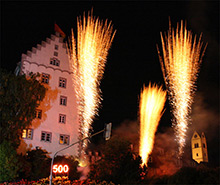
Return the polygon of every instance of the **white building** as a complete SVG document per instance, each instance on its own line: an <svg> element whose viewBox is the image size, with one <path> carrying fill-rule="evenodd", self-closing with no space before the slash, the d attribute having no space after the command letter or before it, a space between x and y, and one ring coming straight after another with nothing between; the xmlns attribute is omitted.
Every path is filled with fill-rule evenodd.
<svg viewBox="0 0 220 185"><path fill-rule="evenodd" d="M74 89L68 57L66 45L63 41L63 39L57 31L55 35L51 35L51 38L46 38L46 42L43 40L41 44L37 44L37 48L33 47L31 51L27 51L27 54L22 54L21 62L19 63L19 67L17 67L16 72L28 74L29 72L40 73L41 75L41 80L47 88L46 96L38 108L36 118L33 120L32 127L24 131L22 136L23 140L17 152L23 152L28 148L34 149L39 148L46 149L52 156L57 150L61 149L78 140L79 121L78 119L76 99ZM78 155L78 145L76 145L58 154L61 155Z"/></svg>

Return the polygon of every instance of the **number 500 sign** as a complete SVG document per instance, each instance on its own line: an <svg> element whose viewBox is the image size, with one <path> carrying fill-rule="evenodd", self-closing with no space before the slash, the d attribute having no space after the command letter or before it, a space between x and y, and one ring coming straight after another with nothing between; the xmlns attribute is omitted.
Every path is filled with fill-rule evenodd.
<svg viewBox="0 0 220 185"><path fill-rule="evenodd" d="M68 165L53 165L53 173L66 173L70 170L69 169Z"/></svg>

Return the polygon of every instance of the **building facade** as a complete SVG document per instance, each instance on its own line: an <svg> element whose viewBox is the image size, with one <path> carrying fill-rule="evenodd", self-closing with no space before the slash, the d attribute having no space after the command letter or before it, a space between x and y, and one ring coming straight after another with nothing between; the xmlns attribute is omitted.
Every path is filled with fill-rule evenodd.
<svg viewBox="0 0 220 185"><path fill-rule="evenodd" d="M208 157L207 144L205 136L203 132L202 132L201 136L195 131L191 139L192 158L194 160L198 163L203 162L208 162Z"/></svg>
<svg viewBox="0 0 220 185"><path fill-rule="evenodd" d="M32 149L39 148L47 150L51 156L57 151L77 141L79 136L79 121L77 111L77 106L71 70L70 69L66 45L63 41L63 39L57 31L55 35L52 34L50 38L46 38L46 41L42 41L42 43L32 48L32 51L27 51L27 54L22 54L21 61L16 69L16 74L21 73L28 74L31 72L35 73L39 72L41 76L39 80L44 84L47 89L46 96L37 109L36 118L34 119L30 128L24 130L22 136L22 141L18 151L23 153L28 148ZM78 144L63 151L58 155L72 155L74 156L78 154Z"/></svg>

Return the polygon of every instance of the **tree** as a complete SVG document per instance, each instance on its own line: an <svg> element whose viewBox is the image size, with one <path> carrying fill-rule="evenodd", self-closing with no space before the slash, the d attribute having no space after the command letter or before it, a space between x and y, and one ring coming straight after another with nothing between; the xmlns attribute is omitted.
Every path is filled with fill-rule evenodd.
<svg viewBox="0 0 220 185"><path fill-rule="evenodd" d="M101 159L97 162L96 163L91 165L90 168L90 172L89 177L93 180L99 181L103 181L105 180L109 182L111 181L115 183L125 184L128 183L136 183L140 181L141 179L140 174L142 173L141 162L141 158L133 153L130 146L130 143L126 140L116 137L112 137L103 147L102 149L103 155Z"/></svg>
<svg viewBox="0 0 220 185"><path fill-rule="evenodd" d="M8 141L3 141L0 145L0 182L11 181L15 180L18 176L18 173L21 166L21 164L18 159L18 157L16 151L12 146L11 143L7 142Z"/></svg>
<svg viewBox="0 0 220 185"><path fill-rule="evenodd" d="M1 132L0 143L1 143L5 140L10 141L15 148L19 147L20 141L20 137L23 129L24 129L31 125L32 120L35 118L35 112L40 103L43 99L46 92L46 88L37 80L40 74L35 74L31 73L28 75L23 75L17 76L11 73L7 73L4 69L0 69L0 121L1 119L0 126L0 134Z"/></svg>
<svg viewBox="0 0 220 185"><path fill-rule="evenodd" d="M215 185L219 184L219 168L210 168L206 166L199 166L197 167L183 167L172 176L168 178L168 184L211 184Z"/></svg>
<svg viewBox="0 0 220 185"><path fill-rule="evenodd" d="M29 163L29 167L30 167L28 176L26 176L27 179L32 180L39 180L37 179L48 177L50 173L50 169L51 159L49 156L47 151L45 150L39 149L35 149L27 152L26 156L24 156L25 160Z"/></svg>

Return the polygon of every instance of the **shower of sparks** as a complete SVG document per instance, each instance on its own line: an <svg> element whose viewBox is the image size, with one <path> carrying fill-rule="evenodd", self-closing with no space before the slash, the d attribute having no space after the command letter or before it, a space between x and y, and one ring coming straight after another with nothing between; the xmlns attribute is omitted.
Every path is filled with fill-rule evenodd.
<svg viewBox="0 0 220 185"><path fill-rule="evenodd" d="M104 71L105 64L107 59L108 51L112 43L115 34L115 30L113 33L113 28L111 22L109 24L106 19L104 24L99 19L94 17L88 13L88 17L86 20L85 13L82 20L81 17L77 18L77 43L75 39L73 31L72 29L72 36L69 42L69 53L71 69L73 70L73 76L77 99L78 104L78 108L80 120L80 138L84 138L89 136L89 131L91 128L91 124L94 117L98 112L98 108L101 101L99 85L103 75ZM87 143L85 140L81 146L79 153L84 152Z"/></svg>
<svg viewBox="0 0 220 185"><path fill-rule="evenodd" d="M158 86L149 84L148 88L144 87L143 91L141 92L140 99L140 138L139 149L139 153L142 158L142 165L146 165L147 166L148 157L149 155L152 151L154 143L155 132L156 132L160 119L163 113L163 110L166 99L166 92L162 90L162 87L159 88Z"/></svg>
<svg viewBox="0 0 220 185"><path fill-rule="evenodd" d="M191 32L186 30L186 25L184 29L182 20L180 30L178 24L177 25L176 34L174 30L175 29L171 29L171 22L169 28L168 35L163 37L161 32L161 37L163 52L163 60L160 54L158 47L157 48L160 60L162 70L164 78L168 91L169 98L174 118L172 124L175 130L176 136L177 141L179 145L179 156L181 156L183 152L183 148L185 145L185 139L186 133L190 119L189 115L191 111L191 107L193 100L193 96L195 92L196 88L195 84L198 75L199 69L205 49L203 51L201 55L200 54L202 48L201 35L200 36L198 43L196 43L196 35L193 41Z"/></svg>

